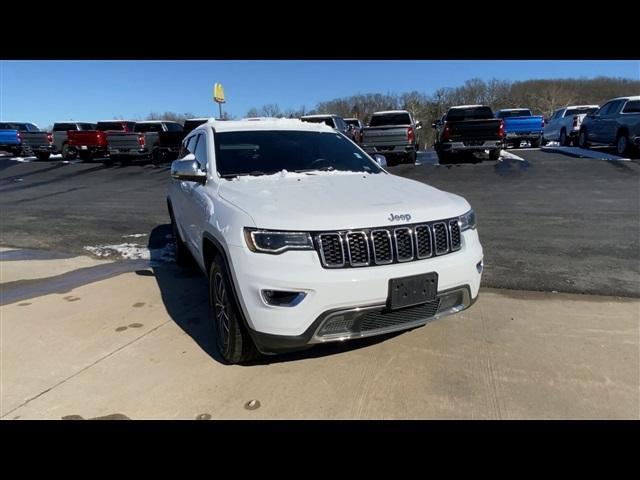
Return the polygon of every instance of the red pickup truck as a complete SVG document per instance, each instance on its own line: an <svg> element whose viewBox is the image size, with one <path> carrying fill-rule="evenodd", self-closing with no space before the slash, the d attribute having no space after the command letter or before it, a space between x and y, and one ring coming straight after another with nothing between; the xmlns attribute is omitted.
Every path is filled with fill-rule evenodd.
<svg viewBox="0 0 640 480"><path fill-rule="evenodd" d="M132 132L135 125L133 121L112 120L96 122L96 130L68 131L68 148L62 152L64 159L73 159L79 156L83 161L87 161L97 157L104 157L108 156L108 145L106 132Z"/></svg>

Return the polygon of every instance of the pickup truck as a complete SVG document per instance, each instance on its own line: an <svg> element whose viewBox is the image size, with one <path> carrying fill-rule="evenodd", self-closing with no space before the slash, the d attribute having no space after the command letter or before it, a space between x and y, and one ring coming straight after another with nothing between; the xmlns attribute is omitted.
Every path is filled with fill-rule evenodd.
<svg viewBox="0 0 640 480"><path fill-rule="evenodd" d="M106 121L100 121L90 130L69 131L67 135L68 138L66 146L63 146L62 152L63 158L68 159L78 156L85 162L99 156L107 157L108 153L107 132L132 132L136 122L131 121L115 120L108 120Z"/></svg>
<svg viewBox="0 0 640 480"><path fill-rule="evenodd" d="M422 129L422 123L414 120L413 115L405 110L395 110L374 112L367 127L362 130L362 148L371 155L378 153L385 156L389 165L396 165L401 161L405 163L415 163L418 149L417 130Z"/></svg>
<svg viewBox="0 0 640 480"><path fill-rule="evenodd" d="M515 148L519 148L523 140L529 141L532 147L536 148L540 146L543 134L544 126L544 116L534 116L530 109L519 108L517 109L501 109L496 112L495 117L504 120L505 144L511 145Z"/></svg>
<svg viewBox="0 0 640 480"><path fill-rule="evenodd" d="M151 121L136 122L133 132L107 132L108 151L111 161L119 160L123 163L128 163L137 158L150 158L155 165L167 160L177 158L181 142L185 136L182 125L174 121L155 120Z"/></svg>
<svg viewBox="0 0 640 480"><path fill-rule="evenodd" d="M53 145L53 149L55 153L62 153L64 159L68 159L68 155L66 154L69 148L65 146L68 144L68 132L73 131L84 131L95 130L97 124L86 122L64 121L66 122L55 122L52 129Z"/></svg>
<svg viewBox="0 0 640 480"><path fill-rule="evenodd" d="M346 124L352 127L352 137L356 143L361 144L363 135L362 132L365 126L362 121L356 118L344 118Z"/></svg>
<svg viewBox="0 0 640 480"><path fill-rule="evenodd" d="M206 274L213 339L223 359L230 364L249 361L259 353L272 354L415 328L471 307L478 297L483 267L483 251L478 235L475 213L464 198L409 179L389 174L356 144L345 140L326 124L306 123L293 119L219 121L211 120L190 132L183 141L179 160L172 162L167 201L175 246L176 263L183 265L195 264ZM195 293L202 296L202 289L189 289Z"/></svg>
<svg viewBox="0 0 640 480"><path fill-rule="evenodd" d="M183 126L183 131L185 135L192 131L193 130L198 126L208 121L208 118L194 118L190 119L185 119Z"/></svg>
<svg viewBox="0 0 640 480"><path fill-rule="evenodd" d="M628 97L618 97L607 102L595 113L586 115L581 125L579 135L579 147L588 148L593 144L615 146L616 150L619 155L629 154L633 148L640 149L640 95Z"/></svg>
<svg viewBox="0 0 640 480"><path fill-rule="evenodd" d="M569 106L557 109L545 124L543 138L543 144L550 141L557 141L562 146L568 146L572 144L578 147L578 136L582 122L586 115L594 113L599 109L599 105L578 105L574 106Z"/></svg>
<svg viewBox="0 0 640 480"><path fill-rule="evenodd" d="M498 160L504 144L504 120L495 118L490 107L481 105L464 105L451 107L441 119L432 124L435 131L434 149L437 153L441 163L447 162L452 154L467 152L475 152L489 150L489 159Z"/></svg>
<svg viewBox="0 0 640 480"><path fill-rule="evenodd" d="M35 155L39 161L43 161L48 160L50 156L54 151L52 134L48 132L43 132L35 124L26 122L0 122L0 150L8 152L15 156L30 156Z"/></svg>

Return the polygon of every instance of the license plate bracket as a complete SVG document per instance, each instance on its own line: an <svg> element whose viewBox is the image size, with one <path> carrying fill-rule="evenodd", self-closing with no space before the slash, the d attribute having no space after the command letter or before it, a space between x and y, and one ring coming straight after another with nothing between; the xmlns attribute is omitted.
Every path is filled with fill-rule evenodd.
<svg viewBox="0 0 640 480"><path fill-rule="evenodd" d="M437 272L431 272L427 273L392 279L389 280L389 284L387 306L388 310L396 310L429 302L435 300L437 296L438 280L438 276Z"/></svg>

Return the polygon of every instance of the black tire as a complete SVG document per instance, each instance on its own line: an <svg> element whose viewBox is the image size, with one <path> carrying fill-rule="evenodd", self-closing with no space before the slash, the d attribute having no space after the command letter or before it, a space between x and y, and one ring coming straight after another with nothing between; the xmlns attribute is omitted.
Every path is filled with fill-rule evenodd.
<svg viewBox="0 0 640 480"><path fill-rule="evenodd" d="M225 262L220 255L216 255L209 269L209 282L210 308L216 341L220 354L228 364L233 364L249 361L257 357L258 353L245 327L241 312L236 304Z"/></svg>
<svg viewBox="0 0 640 480"><path fill-rule="evenodd" d="M87 162L91 160L92 160L92 156L91 152L86 151L82 151L78 153L80 158L83 162Z"/></svg>
<svg viewBox="0 0 640 480"><path fill-rule="evenodd" d="M50 157L50 153L48 152L37 152L36 155L38 161L48 161Z"/></svg>
<svg viewBox="0 0 640 480"><path fill-rule="evenodd" d="M406 154L404 159L405 163L412 164L416 164L417 154L416 150L414 150Z"/></svg>
<svg viewBox="0 0 640 480"><path fill-rule="evenodd" d="M571 139L570 145L574 147L579 147L579 140L577 136L572 138Z"/></svg>
<svg viewBox="0 0 640 480"><path fill-rule="evenodd" d="M513 148L516 149L520 148L521 144L521 142L522 141L518 140L512 143Z"/></svg>
<svg viewBox="0 0 640 480"><path fill-rule="evenodd" d="M628 135L625 131L618 133L616 140L616 151L618 155L625 155L629 153L630 149L630 145Z"/></svg>
<svg viewBox="0 0 640 480"><path fill-rule="evenodd" d="M530 144L531 148L539 148L541 143L541 139L539 138L535 139L530 140Z"/></svg>
<svg viewBox="0 0 640 480"><path fill-rule="evenodd" d="M183 267L191 266L192 257L186 246L180 236L174 216L172 211L170 211L171 224L175 247L175 259L178 266Z"/></svg>
<svg viewBox="0 0 640 480"><path fill-rule="evenodd" d="M162 150L156 148L152 152L151 157L151 161L153 165L158 166L162 163L167 161L168 157L167 152L161 151Z"/></svg>
<svg viewBox="0 0 640 480"><path fill-rule="evenodd" d="M387 165L390 166L396 166L400 163L398 158L397 155L385 155L387 161Z"/></svg>
<svg viewBox="0 0 640 480"><path fill-rule="evenodd" d="M62 147L61 153L63 160L73 160L77 157L78 153L76 149L72 147L70 147L66 142Z"/></svg>
<svg viewBox="0 0 640 480"><path fill-rule="evenodd" d="M569 142L566 134L566 130L563 128L560 133L559 140L559 145L562 146L569 146Z"/></svg>
<svg viewBox="0 0 640 480"><path fill-rule="evenodd" d="M489 151L489 159L492 160L497 160L500 158L500 154L501 150L497 149L494 149Z"/></svg>
<svg viewBox="0 0 640 480"><path fill-rule="evenodd" d="M584 129L580 131L578 139L578 145L580 148L587 149L591 146L590 145L587 139L587 133L586 129Z"/></svg>

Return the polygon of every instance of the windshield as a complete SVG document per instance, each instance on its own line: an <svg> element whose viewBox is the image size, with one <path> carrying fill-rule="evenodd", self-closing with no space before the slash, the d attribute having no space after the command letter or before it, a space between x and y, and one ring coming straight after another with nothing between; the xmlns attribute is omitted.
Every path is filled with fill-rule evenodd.
<svg viewBox="0 0 640 480"><path fill-rule="evenodd" d="M185 120L183 131L186 133L188 133L195 129L198 126L206 122L208 120L204 119L206 120Z"/></svg>
<svg viewBox="0 0 640 480"><path fill-rule="evenodd" d="M587 108L577 108L567 109L564 116L567 117L574 115L586 114L590 114L596 112L598 109L598 107L589 107Z"/></svg>
<svg viewBox="0 0 640 480"><path fill-rule="evenodd" d="M503 111L498 112L497 117L498 118L520 117L528 116L532 116L531 111L527 109L523 109L519 110Z"/></svg>
<svg viewBox="0 0 640 480"><path fill-rule="evenodd" d="M360 127L359 120L355 119L345 119L345 123L348 125L352 125L356 127Z"/></svg>
<svg viewBox="0 0 640 480"><path fill-rule="evenodd" d="M483 107L478 107L460 108L450 109L446 116L446 120L451 121L476 120L477 119L490 119L494 118L493 114L490 108L482 106Z"/></svg>
<svg viewBox="0 0 640 480"><path fill-rule="evenodd" d="M216 162L218 173L223 177L234 177L240 175L269 175L285 170L292 172L332 171L333 170L379 173L383 170L342 134L329 132L316 132L275 130L273 131L245 131L216 133L215 138Z"/></svg>
<svg viewBox="0 0 640 480"><path fill-rule="evenodd" d="M376 126L399 125L411 125L411 120L409 114L405 113L395 113L391 114L386 114L374 115L371 117L370 126L372 127Z"/></svg>
<svg viewBox="0 0 640 480"><path fill-rule="evenodd" d="M311 118L302 118L300 119L304 122L315 123L324 123L329 126L333 128L337 127L336 126L332 117L313 117Z"/></svg>

